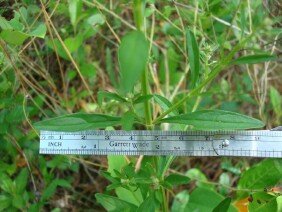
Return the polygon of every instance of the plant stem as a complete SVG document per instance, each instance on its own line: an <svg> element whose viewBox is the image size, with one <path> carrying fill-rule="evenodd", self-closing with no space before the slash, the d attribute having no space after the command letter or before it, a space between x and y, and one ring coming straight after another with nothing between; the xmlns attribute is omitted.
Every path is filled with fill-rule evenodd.
<svg viewBox="0 0 282 212"><path fill-rule="evenodd" d="M138 30L142 31L144 34L144 8L145 2L142 0L134 0L133 3L134 16L135 24ZM143 73L141 82L142 90L142 95L147 95L150 93L149 89L148 70L146 67ZM151 110L150 106L149 101L145 101L144 104L145 118L147 129L153 129L151 115ZM168 207L166 201L166 197L164 188L163 187L161 188L162 200L161 204L162 210L162 211L166 212L168 211ZM160 157L157 156L153 157L154 164L156 169L158 168L158 160L159 158Z"/></svg>
<svg viewBox="0 0 282 212"><path fill-rule="evenodd" d="M133 3L133 11L135 24L137 29L143 32L144 32L144 5L143 0L134 0Z"/></svg>
<svg viewBox="0 0 282 212"><path fill-rule="evenodd" d="M133 3L133 11L135 23L137 29L144 33L144 8L145 4L143 0L134 0ZM146 67L145 70L143 72L141 83L142 91L142 95L147 95L150 93L149 90L148 70ZM151 109L150 106L149 101L145 101L144 104L145 117L146 125L148 129L152 129Z"/></svg>
<svg viewBox="0 0 282 212"><path fill-rule="evenodd" d="M162 211L164 212L168 212L168 207L166 197L165 190L162 186L161 190L162 194Z"/></svg>
<svg viewBox="0 0 282 212"><path fill-rule="evenodd" d="M149 101L145 101L144 104L145 115L146 125L148 129L152 129L151 109L150 106ZM148 76L148 72L147 68L145 68L142 78L142 94L144 95L148 95L149 93L149 89Z"/></svg>
<svg viewBox="0 0 282 212"><path fill-rule="evenodd" d="M253 36L251 35L244 40L235 46L233 50L229 53L227 57L222 59L220 64L215 67L215 68L210 74L201 84L191 91L188 95L184 97L167 110L164 112L157 118L152 122L152 124L156 124L157 123L168 114L177 108L181 105L188 99L193 96L195 96L199 94L202 88L203 88L213 80L223 69L223 68L227 67L230 62L231 62L232 58L237 51L242 48L247 41Z"/></svg>

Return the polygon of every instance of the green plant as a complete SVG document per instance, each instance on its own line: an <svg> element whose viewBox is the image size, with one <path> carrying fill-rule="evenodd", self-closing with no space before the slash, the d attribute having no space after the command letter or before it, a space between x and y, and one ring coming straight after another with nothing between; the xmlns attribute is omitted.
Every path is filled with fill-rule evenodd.
<svg viewBox="0 0 282 212"><path fill-rule="evenodd" d="M121 3L127 6L125 13L122 6L109 1L106 6L96 1L70 0L68 6L52 0L47 4L40 0L40 8L36 5L26 8L22 6L11 21L0 17L2 57L9 69L0 83L4 85L2 98L7 97L9 101L2 106L4 112L0 112L0 129L6 137L7 123L13 125L15 120L24 120L24 114L18 111L25 109L29 118L56 117L33 124L39 130L73 131L104 128L110 130L122 129L127 130L135 129L188 130L248 129L264 127L263 122L240 113L248 113L243 109L246 102L253 112L248 115L261 117L266 122L264 103L265 99L255 92L255 97L249 94L258 87L256 80L258 76L252 77L261 66L255 64L264 64L277 59L274 53L256 44L262 36L268 40L274 36L263 32L269 25L265 20L266 15L261 15L262 7L256 2L245 2L195 1L191 6L176 2L172 4L160 3L165 6L160 10L157 2L136 0L129 3L125 1ZM254 200L249 202L249 209L254 211L262 207L268 210L280 207L278 196L272 192L261 192L266 187L273 187L281 181L281 160L265 160L242 172L234 165L222 162L222 171L217 183L212 184L200 169L195 167L180 173L169 170L172 163L176 163L176 157L144 157L128 159L122 156L108 156L108 171L101 171L101 175L111 183L103 194L99 193L95 195L97 201L110 211L169 211L187 211L199 209L203 211L236 211L235 207L232 203L248 198L251 193ZM21 188L27 185L19 185L19 190L23 197L18 206L10 201L18 195L16 188L14 193L5 188L0 197L2 209L13 207L24 210L26 204L30 203L29 210L39 210L50 204L49 200L61 186L74 193L74 179L61 172L78 173L78 164L63 156L56 156L50 159L40 156L32 161L37 161L44 187L38 203L33 202L36 197L28 198L27 192ZM40 67L32 68L20 54L28 40L37 49L35 38L45 38L40 41L43 48L27 55L35 57ZM19 84L32 100L32 108L26 107L24 94L19 94L19 102L12 102L10 96L14 95L11 84L16 80L7 78L10 74L19 78ZM270 94L272 106L277 118L276 123L280 124L279 92L271 87ZM17 184L17 176L26 179L26 169L16 172L16 168L10 176L6 172L1 179L9 185ZM224 198L231 189L230 176L240 176L235 198ZM34 8L42 12L44 20L35 22L37 27L31 27ZM44 61L50 53L58 63L49 70ZM192 191L184 188L178 192L179 186L193 185L194 180L197 188ZM102 35L108 43L93 39L98 34ZM1 151L14 151L13 147L7 146ZM127 15L132 21L127 21L118 13ZM271 32L277 37L280 33L270 27ZM271 175L263 175L269 169L273 170ZM266 92L268 86L263 84L262 91ZM34 139L36 135L32 130L29 135ZM245 169L250 165L246 161L243 165ZM16 158L14 153L6 159ZM271 204L258 204L260 200ZM32 155L39 149L37 147L32 150ZM52 21L52 14L59 18ZM14 126L16 133L24 137ZM79 113L67 114L78 110ZM7 109L13 111L8 115ZM123 31L123 26L129 27ZM21 114L20 118L13 116ZM29 69L35 71L30 74Z"/></svg>

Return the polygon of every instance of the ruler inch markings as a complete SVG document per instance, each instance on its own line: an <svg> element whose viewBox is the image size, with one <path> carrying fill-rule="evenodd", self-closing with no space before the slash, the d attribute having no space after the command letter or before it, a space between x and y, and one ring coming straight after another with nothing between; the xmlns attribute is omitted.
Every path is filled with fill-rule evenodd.
<svg viewBox="0 0 282 212"><path fill-rule="evenodd" d="M262 130L252 130L248 131L238 130L192 131L152 131L140 130L126 131L122 130L118 131L90 130L91 131L70 132L40 131L40 154L67 154L100 155L154 155L209 156L265 157L271 157L282 158L282 131Z"/></svg>

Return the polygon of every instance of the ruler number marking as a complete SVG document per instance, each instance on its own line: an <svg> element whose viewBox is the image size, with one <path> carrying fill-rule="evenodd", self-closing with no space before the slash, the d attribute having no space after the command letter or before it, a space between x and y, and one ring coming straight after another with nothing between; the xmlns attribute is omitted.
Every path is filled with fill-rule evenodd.
<svg viewBox="0 0 282 212"><path fill-rule="evenodd" d="M124 154L131 155L184 155L213 156L239 156L262 157L282 157L282 152L279 145L282 143L282 132L262 131L222 131L216 132L202 131L198 132L182 131L133 131L129 132L121 131L93 131L71 132L62 132L42 131L40 138L40 154L75 154L120 155ZM111 147L111 142L117 143L116 148ZM272 143L274 147L270 148L267 142ZM217 155L213 154L215 150L219 151ZM100 147L100 142L103 142L103 148ZM74 142L69 146L69 140ZM225 143L230 141L230 146ZM190 142L185 143L186 140ZM106 142L102 141L109 140Z"/></svg>

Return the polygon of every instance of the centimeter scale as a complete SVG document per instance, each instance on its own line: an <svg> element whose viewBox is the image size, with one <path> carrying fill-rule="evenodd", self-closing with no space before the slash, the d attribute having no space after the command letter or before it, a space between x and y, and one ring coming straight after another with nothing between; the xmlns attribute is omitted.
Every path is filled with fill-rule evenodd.
<svg viewBox="0 0 282 212"><path fill-rule="evenodd" d="M65 154L88 155L158 155L185 156L225 156L248 157L257 157L282 158L282 127L278 127L271 130L261 130L239 131L228 130L212 131L132 131L111 131L99 130L75 132L67 132L41 131L40 136L40 154Z"/></svg>

